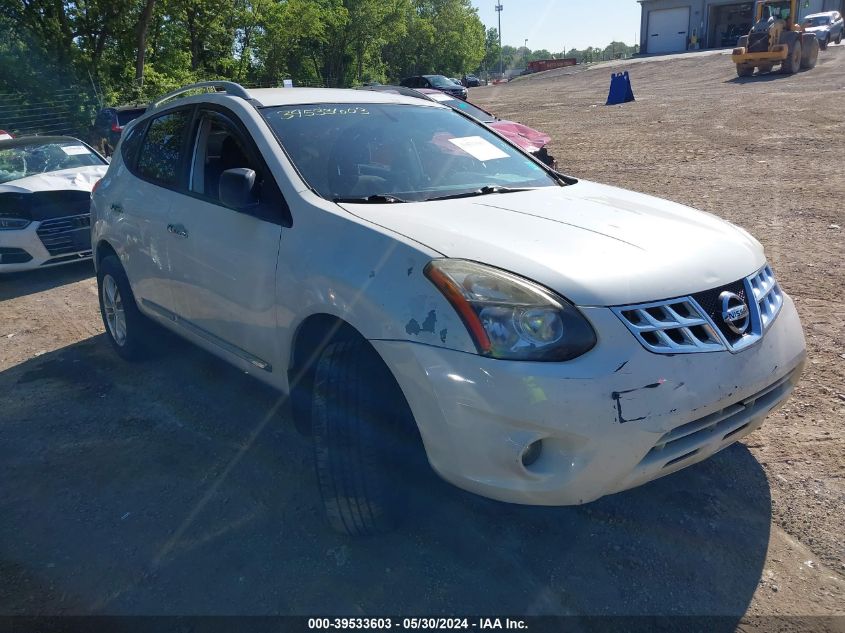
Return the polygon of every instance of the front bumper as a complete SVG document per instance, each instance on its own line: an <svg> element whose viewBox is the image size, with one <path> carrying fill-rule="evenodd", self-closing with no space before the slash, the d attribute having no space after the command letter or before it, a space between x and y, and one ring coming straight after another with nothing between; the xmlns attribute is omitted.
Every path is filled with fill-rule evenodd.
<svg viewBox="0 0 845 633"><path fill-rule="evenodd" d="M633 487L701 461L759 427L767 414L787 398L800 377L806 352L803 334L793 302L785 295L782 310L761 341L739 353L717 352L672 355L656 354L644 350L609 308L582 308L600 336L599 344L586 355L565 363L507 362L408 342L372 341L396 377L415 416L432 468L449 482L477 494L508 502L541 505L567 505L585 503L607 494ZM537 440L543 440L540 458L527 468L521 459L528 446Z"/></svg>
<svg viewBox="0 0 845 633"><path fill-rule="evenodd" d="M736 64L753 64L758 65L761 63L780 63L788 57L788 46L784 44L778 44L773 47L771 51L753 52L747 52L746 48L740 47L733 49L731 59Z"/></svg>
<svg viewBox="0 0 845 633"><path fill-rule="evenodd" d="M70 263L91 257L90 236L86 242L80 239L79 246L74 246L62 247L64 242L53 247L55 252L51 254L38 232L43 222L35 221L23 229L17 230L6 230L0 231L0 273L24 271ZM45 237L52 246L51 238ZM28 260L25 255L29 256Z"/></svg>

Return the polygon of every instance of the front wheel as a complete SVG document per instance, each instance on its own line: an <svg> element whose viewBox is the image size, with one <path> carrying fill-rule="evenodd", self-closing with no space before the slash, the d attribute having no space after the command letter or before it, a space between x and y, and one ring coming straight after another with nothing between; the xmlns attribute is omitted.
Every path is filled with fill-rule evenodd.
<svg viewBox="0 0 845 633"><path fill-rule="evenodd" d="M797 72L801 66L802 52L802 47L800 41L794 41L791 46L787 58L782 62L781 71L785 74L793 74Z"/></svg>
<svg viewBox="0 0 845 633"><path fill-rule="evenodd" d="M371 347L365 341L344 341L327 345L317 363L312 404L312 422L317 476L327 518L336 531L350 535L361 536L387 532L397 525L406 511L409 497L414 495L409 475L419 471L421 446L414 421L404 397L389 370Z"/></svg>
<svg viewBox="0 0 845 633"><path fill-rule="evenodd" d="M97 273L99 304L107 338L119 356L127 360L138 360L146 356L149 348L149 334L150 322L139 310L124 270L119 260L114 255L108 255L100 262Z"/></svg>
<svg viewBox="0 0 845 633"><path fill-rule="evenodd" d="M736 64L736 70L738 77L748 77L752 75L754 71L754 66L746 64Z"/></svg>
<svg viewBox="0 0 845 633"><path fill-rule="evenodd" d="M828 40L826 39L824 40L818 40L820 50L826 50L828 45Z"/></svg>

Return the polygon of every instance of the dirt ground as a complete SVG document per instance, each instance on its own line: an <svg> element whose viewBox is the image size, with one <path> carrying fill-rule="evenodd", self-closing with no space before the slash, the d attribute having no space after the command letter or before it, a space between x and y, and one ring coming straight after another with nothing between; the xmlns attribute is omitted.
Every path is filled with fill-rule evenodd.
<svg viewBox="0 0 845 633"><path fill-rule="evenodd" d="M845 45L822 51L817 69L792 76L774 75L738 80L727 56L710 54L617 66L630 72L636 103L604 107L612 65L557 71L471 91L470 98L499 115L550 133L562 172L650 193L710 211L746 228L762 242L781 284L795 299L805 327L809 356L806 374L791 400L745 441L692 468L637 489L578 508L525 508L488 502L433 480L415 492L429 510L402 530L380 539L351 540L332 533L322 518L308 439L297 434L285 416L271 416L279 396L202 352L165 335L159 357L137 366L120 361L104 341L90 264L0 278L0 607L0 614L483 614L675 614L728 616L711 630L769 630L775 623L754 616L845 615L845 277L842 260L845 253ZM814 619L779 624L793 631Z"/></svg>

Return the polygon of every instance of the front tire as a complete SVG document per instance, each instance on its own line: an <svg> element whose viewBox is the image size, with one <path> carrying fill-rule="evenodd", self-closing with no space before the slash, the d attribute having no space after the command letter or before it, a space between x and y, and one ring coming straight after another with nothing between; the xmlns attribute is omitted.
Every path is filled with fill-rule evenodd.
<svg viewBox="0 0 845 633"><path fill-rule="evenodd" d="M403 395L391 373L371 347L365 341L347 341L328 344L317 362L312 409L312 421L317 477L327 517L335 531L354 536L364 536L386 532L396 527L405 513L411 492L408 476L416 471L417 460L421 449L414 421Z"/></svg>
<svg viewBox="0 0 845 633"><path fill-rule="evenodd" d="M107 338L114 349L125 360L135 361L146 357L149 349L149 330L151 325L147 318L138 310L136 302L124 270L116 256L108 255L99 264L97 273L99 304Z"/></svg>
<svg viewBox="0 0 845 633"><path fill-rule="evenodd" d="M801 65L802 53L802 47L800 41L795 40L790 45L788 57L783 62L781 68L782 73L787 74L795 74L799 69Z"/></svg>
<svg viewBox="0 0 845 633"><path fill-rule="evenodd" d="M829 41L827 39L823 40L818 40L820 50L826 50L828 46Z"/></svg>
<svg viewBox="0 0 845 633"><path fill-rule="evenodd" d="M748 77L754 74L754 66L746 64L736 64L736 70L738 77Z"/></svg>

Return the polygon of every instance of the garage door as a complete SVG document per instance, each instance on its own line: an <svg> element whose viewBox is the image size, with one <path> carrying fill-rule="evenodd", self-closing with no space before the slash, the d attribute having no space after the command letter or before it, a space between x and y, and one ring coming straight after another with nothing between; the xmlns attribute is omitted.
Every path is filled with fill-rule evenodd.
<svg viewBox="0 0 845 633"><path fill-rule="evenodd" d="M651 54L676 52L686 50L689 19L689 7L683 7L674 9L654 10L649 13L649 20L647 52Z"/></svg>

